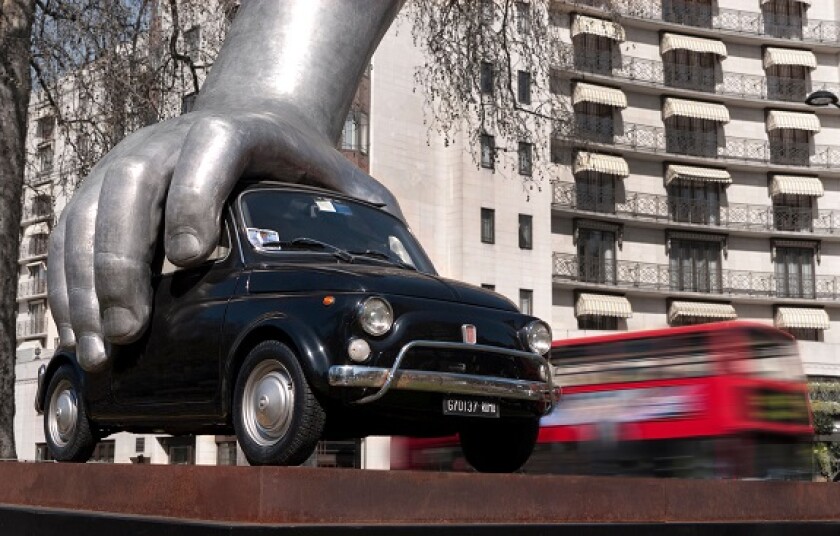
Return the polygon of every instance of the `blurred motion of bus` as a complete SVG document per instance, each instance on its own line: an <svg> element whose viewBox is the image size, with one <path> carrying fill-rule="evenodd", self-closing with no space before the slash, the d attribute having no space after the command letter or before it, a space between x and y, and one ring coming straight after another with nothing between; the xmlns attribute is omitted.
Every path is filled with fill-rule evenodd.
<svg viewBox="0 0 840 536"><path fill-rule="evenodd" d="M813 472L812 453L813 436L807 387L793 337L767 325L744 322L720 322L700 325L555 341L550 355L557 383L564 389L560 403L542 420L538 445L522 472L585 475L614 475L667 477L811 480ZM439 470L471 470L459 450L457 437L394 440L392 465L396 468Z"/></svg>

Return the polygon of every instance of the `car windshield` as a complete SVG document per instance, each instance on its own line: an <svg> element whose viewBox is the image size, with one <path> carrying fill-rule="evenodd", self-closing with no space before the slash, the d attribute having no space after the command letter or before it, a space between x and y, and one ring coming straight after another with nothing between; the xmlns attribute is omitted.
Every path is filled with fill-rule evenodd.
<svg viewBox="0 0 840 536"><path fill-rule="evenodd" d="M432 265L422 248L404 224L386 212L364 204L321 193L266 189L246 192L240 197L240 205L250 243L260 253L274 254L291 251L308 251L330 254L349 263L359 260L395 265L428 273L435 273Z"/></svg>

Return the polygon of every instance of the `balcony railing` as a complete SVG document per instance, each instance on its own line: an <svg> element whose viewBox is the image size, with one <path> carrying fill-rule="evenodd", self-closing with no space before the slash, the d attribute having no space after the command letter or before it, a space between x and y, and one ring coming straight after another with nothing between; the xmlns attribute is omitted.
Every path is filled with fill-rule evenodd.
<svg viewBox="0 0 840 536"><path fill-rule="evenodd" d="M46 318L43 314L40 316L34 317L27 319L17 321L16 328L16 336L19 338L28 338L44 336L46 333Z"/></svg>
<svg viewBox="0 0 840 536"><path fill-rule="evenodd" d="M840 45L840 22L832 20L806 19L766 16L762 12L737 10L724 8L713 9L676 0L670 1L606 0L553 0L553 4L564 4L574 6L588 6L608 11L613 10L625 17L660 21L701 28L705 28L758 36L776 37L804 42L836 45Z"/></svg>
<svg viewBox="0 0 840 536"><path fill-rule="evenodd" d="M574 122L566 123L555 131L556 138L567 143L582 141L605 144L638 152L653 153L684 154L731 162L740 162L759 165L787 165L821 169L840 169L840 146L836 146L770 142L766 140L720 136L713 147L710 135L705 133L630 123L623 123L623 128L619 128L615 122L608 118L586 116L578 113Z"/></svg>
<svg viewBox="0 0 840 536"><path fill-rule="evenodd" d="M635 220L669 223L690 223L725 229L759 231L787 231L825 235L840 234L840 210L817 210L806 208L733 203L724 205L692 199L676 198L672 196L626 191L620 200L613 189L607 188L581 187L572 182L558 181L553 183L553 203L555 207L578 211L612 215Z"/></svg>
<svg viewBox="0 0 840 536"><path fill-rule="evenodd" d="M713 68L703 68L623 55L619 58L608 51L580 51L568 43L558 43L557 68L566 71L572 70L607 76L620 79L657 85L662 87L686 89L742 98L771 100L791 102L802 102L811 91L826 90L840 94L840 84L832 82L814 81L785 77L753 75L733 72L716 73Z"/></svg>
<svg viewBox="0 0 840 536"><path fill-rule="evenodd" d="M20 282L18 288L18 297L22 299L29 298L35 296L46 294L47 290L47 282L45 278L34 278L36 279L25 280Z"/></svg>
<svg viewBox="0 0 840 536"><path fill-rule="evenodd" d="M53 214L51 206L43 207L45 206L39 206L29 206L25 208L23 212L22 219L24 221L30 220L51 219Z"/></svg>
<svg viewBox="0 0 840 536"><path fill-rule="evenodd" d="M579 283L592 283L604 286L666 293L683 292L696 292L704 294L774 299L789 298L823 301L840 301L840 277L836 276L779 276L772 272L760 272L749 270L730 270L726 269L698 270L691 274L681 270L674 270L667 264L619 260L606 270L604 264L595 261L581 262L579 255L555 252L553 256L553 276L556 281L567 281ZM595 273L599 274L606 273L610 277L592 278Z"/></svg>

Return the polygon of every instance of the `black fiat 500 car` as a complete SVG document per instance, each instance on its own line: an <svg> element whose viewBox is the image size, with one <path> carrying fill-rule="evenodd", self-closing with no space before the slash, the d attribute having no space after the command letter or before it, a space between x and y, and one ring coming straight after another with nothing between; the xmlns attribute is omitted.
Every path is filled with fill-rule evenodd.
<svg viewBox="0 0 840 536"><path fill-rule="evenodd" d="M161 254L154 280L153 315L145 335L135 344L112 347L113 365L101 373L83 372L70 349L60 349L40 374L36 408L44 413L45 438L55 460L87 461L98 438L119 431L180 434L224 434L234 431L250 464L300 464L311 455L319 439L363 437L367 435L437 436L459 433L466 459L480 471L516 471L528 458L536 440L539 418L549 410L556 397L547 360L552 335L545 322L520 313L510 301L490 291L439 277L421 247L403 223L380 208L334 192L273 182L254 182L236 191L226 207L220 244L207 264L183 270L168 264Z"/></svg>

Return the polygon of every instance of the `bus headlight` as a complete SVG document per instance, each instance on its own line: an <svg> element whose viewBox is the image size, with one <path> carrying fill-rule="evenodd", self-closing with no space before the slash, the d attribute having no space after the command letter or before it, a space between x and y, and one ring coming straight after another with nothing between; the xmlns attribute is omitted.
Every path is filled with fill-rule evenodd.
<svg viewBox="0 0 840 536"><path fill-rule="evenodd" d="M546 355L551 348L552 338L551 328L544 322L539 320L535 320L530 323L524 328L524 332L527 344L530 350L540 355Z"/></svg>
<svg viewBox="0 0 840 536"><path fill-rule="evenodd" d="M364 331L373 336L380 336L386 333L391 329L394 319L393 311L389 303L382 298L372 297L364 301L361 307L359 315L359 322Z"/></svg>

